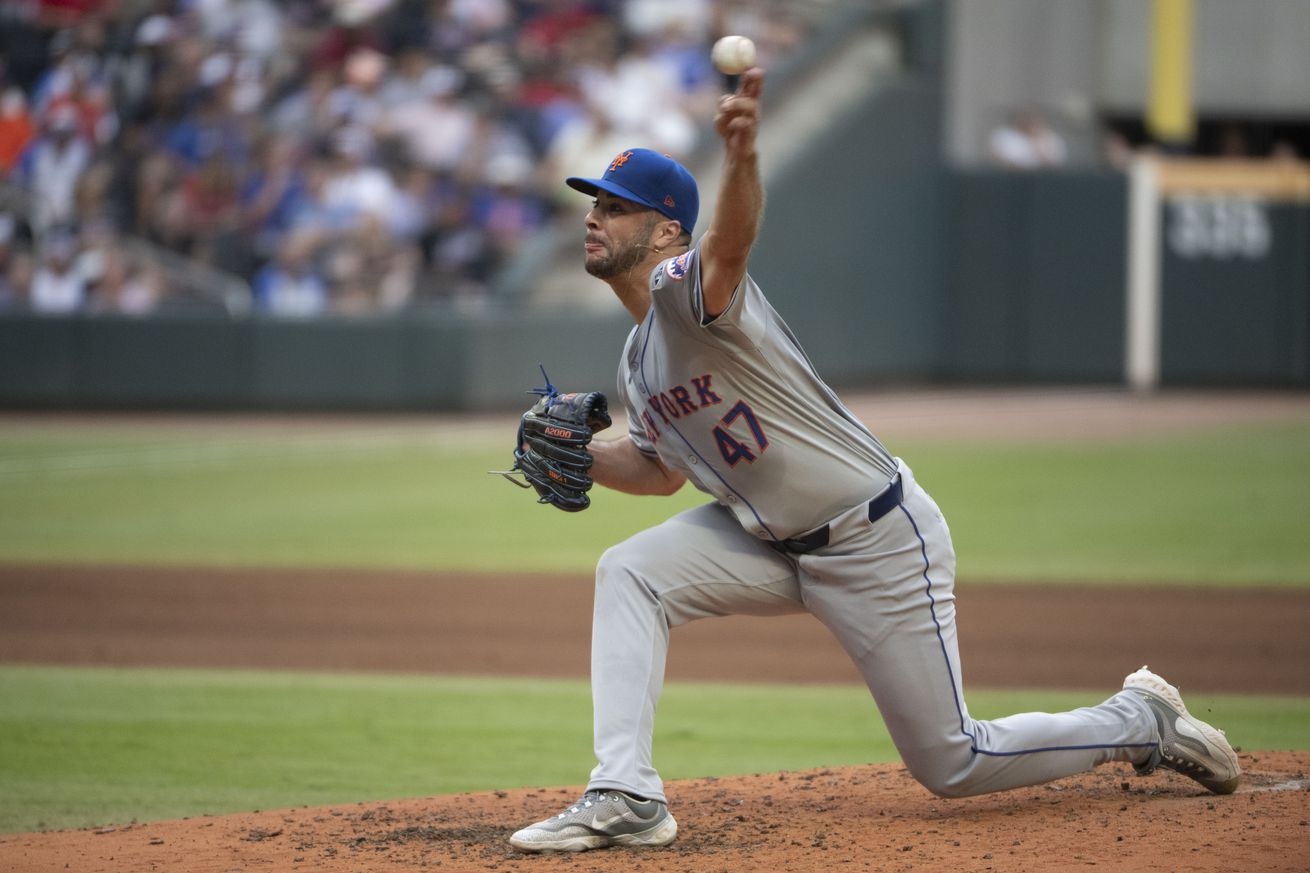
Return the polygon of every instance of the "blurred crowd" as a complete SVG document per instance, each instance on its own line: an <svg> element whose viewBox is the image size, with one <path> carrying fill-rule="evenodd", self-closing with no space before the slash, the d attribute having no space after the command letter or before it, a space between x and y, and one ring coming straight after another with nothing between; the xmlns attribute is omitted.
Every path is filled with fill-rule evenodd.
<svg viewBox="0 0 1310 873"><path fill-rule="evenodd" d="M256 310L286 316L383 312L432 300L483 300L498 269L562 209L579 212L561 180L567 174L597 175L616 152L637 142L683 158L697 146L723 83L708 61L708 47L723 32L753 36L766 63L801 40L817 3L745 0L12 0L0 6L0 173L10 197L0 200L0 311L149 313L181 300L150 256L120 242L133 237L250 281Z"/></svg>

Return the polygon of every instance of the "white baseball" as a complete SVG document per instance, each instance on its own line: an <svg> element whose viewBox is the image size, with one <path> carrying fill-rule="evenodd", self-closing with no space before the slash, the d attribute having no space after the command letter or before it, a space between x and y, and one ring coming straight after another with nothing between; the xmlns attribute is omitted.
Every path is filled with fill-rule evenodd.
<svg viewBox="0 0 1310 873"><path fill-rule="evenodd" d="M712 48L711 57L713 64L720 72L730 75L739 74L749 69L755 64L756 50L754 43L750 38L738 35L729 35L719 39Z"/></svg>

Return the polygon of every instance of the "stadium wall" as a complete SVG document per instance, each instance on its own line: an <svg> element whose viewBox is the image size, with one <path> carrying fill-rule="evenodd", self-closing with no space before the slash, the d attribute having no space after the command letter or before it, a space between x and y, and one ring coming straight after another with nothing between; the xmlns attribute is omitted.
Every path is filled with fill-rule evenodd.
<svg viewBox="0 0 1310 873"><path fill-rule="evenodd" d="M915 381L1119 383L1124 377L1127 182L1121 174L1097 171L1039 174L948 170L913 156L933 133L927 110L912 89L889 92L841 131L830 151L800 163L813 168L775 186L753 271L827 379L840 386ZM13 314L0 317L0 405L13 408L87 408L434 410L515 408L539 378L538 362L560 386L611 389L629 321L625 313L529 312L414 313L383 318L292 320L187 316L54 318ZM1260 242L1259 248L1233 249L1212 233L1189 243L1188 216L1174 203L1163 204L1161 373L1164 384L1310 386L1310 204L1259 204L1263 237L1246 230L1236 239ZM856 165L849 174L824 172L844 162ZM879 130L895 130L895 142L879 141Z"/></svg>
<svg viewBox="0 0 1310 873"><path fill-rule="evenodd" d="M156 316L151 318L6 316L0 319L0 403L8 407L96 409L419 410L491 409L522 404L525 389L541 383L537 363L546 364L552 381L562 386L611 386L626 327L613 317L559 314L519 316L411 315L369 319L322 319L290 321L260 317L232 320L209 317Z"/></svg>
<svg viewBox="0 0 1310 873"><path fill-rule="evenodd" d="M951 179L951 221L942 255L950 262L946 281L947 323L939 344L945 371L952 379L977 381L1116 382L1123 378L1126 264L1128 237L1126 226L1127 181L1123 174L1091 171L1033 175L984 170L954 172Z"/></svg>

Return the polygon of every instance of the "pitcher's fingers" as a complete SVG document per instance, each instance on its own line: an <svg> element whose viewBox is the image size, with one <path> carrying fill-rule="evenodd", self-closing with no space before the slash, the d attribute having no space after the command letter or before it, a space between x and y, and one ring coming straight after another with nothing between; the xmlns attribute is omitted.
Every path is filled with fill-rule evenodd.
<svg viewBox="0 0 1310 873"><path fill-rule="evenodd" d="M758 99L762 93L764 77L764 70L758 67L753 67L741 74L738 86L737 95Z"/></svg>

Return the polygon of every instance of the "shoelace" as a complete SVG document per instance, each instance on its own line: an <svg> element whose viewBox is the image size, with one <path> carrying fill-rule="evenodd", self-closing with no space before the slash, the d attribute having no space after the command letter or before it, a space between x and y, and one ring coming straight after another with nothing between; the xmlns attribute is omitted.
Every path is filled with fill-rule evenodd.
<svg viewBox="0 0 1310 873"><path fill-rule="evenodd" d="M585 792L578 803L561 813L557 815L556 819L562 819L569 815L577 814L582 808L590 808L594 803L604 798L605 793L599 791Z"/></svg>

